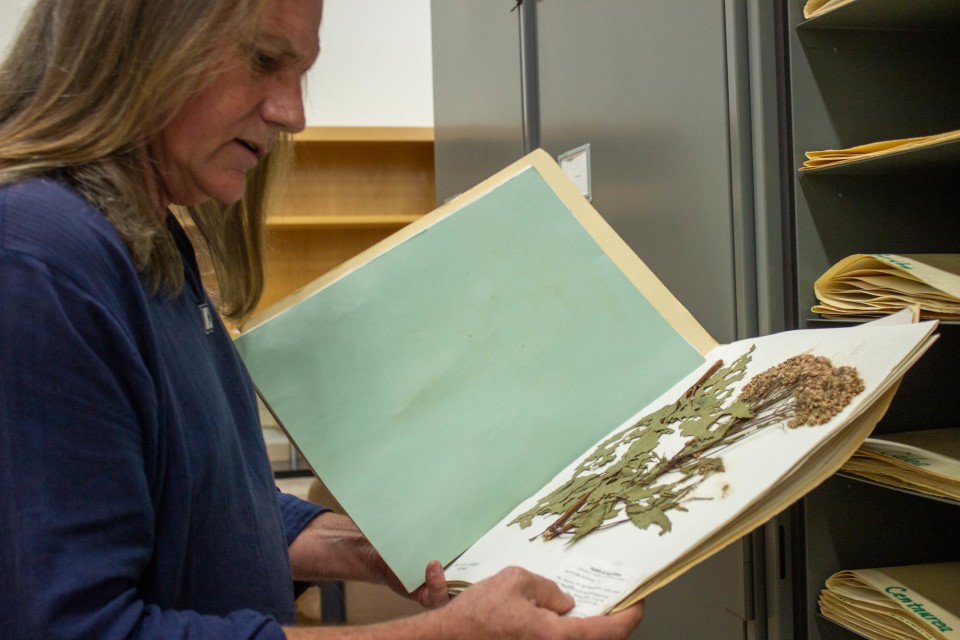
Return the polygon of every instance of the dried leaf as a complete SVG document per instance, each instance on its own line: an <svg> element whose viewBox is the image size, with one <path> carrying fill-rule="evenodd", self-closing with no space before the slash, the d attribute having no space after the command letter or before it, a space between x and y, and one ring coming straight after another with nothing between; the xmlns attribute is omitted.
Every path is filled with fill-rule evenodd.
<svg viewBox="0 0 960 640"><path fill-rule="evenodd" d="M831 398L831 410L845 403L858 392L856 371L847 367L836 369L811 356L793 358L757 376L746 385L737 400L730 398L736 386L746 375L753 351L752 347L727 368L719 363L673 404L662 407L603 441L577 468L569 481L538 501L537 505L511 522L527 528L536 516L555 515L560 517L544 533L548 539L565 530L575 542L599 528L629 522L642 530L656 524L663 536L673 528L668 513L672 510L684 511L694 489L710 475L724 472L722 459L715 454L732 443L768 425L782 423L794 426L798 419L794 407L799 406L809 421L822 420L825 413L820 406L822 398ZM677 430L686 440L680 451L667 457L657 449L664 435L673 434ZM624 510L627 518L609 522L620 515Z"/></svg>
<svg viewBox="0 0 960 640"><path fill-rule="evenodd" d="M672 523L661 508L654 506L647 507L635 506L630 506L626 510L631 522L638 528L642 530L649 528L652 525L657 525L660 529L660 535L667 533L672 529Z"/></svg>

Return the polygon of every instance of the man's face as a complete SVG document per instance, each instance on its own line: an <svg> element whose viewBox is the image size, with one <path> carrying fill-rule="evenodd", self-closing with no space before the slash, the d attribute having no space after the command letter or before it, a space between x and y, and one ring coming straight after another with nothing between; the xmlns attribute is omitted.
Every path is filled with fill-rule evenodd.
<svg viewBox="0 0 960 640"><path fill-rule="evenodd" d="M322 0L273 0L248 52L236 42L225 47L218 73L189 100L148 148L150 158L157 166L160 178L160 196L165 203L192 205L211 199L224 203L236 202L244 196L247 175L268 152L280 130L292 133L302 130L305 124L302 96L302 77L319 54L319 29L322 7Z"/></svg>

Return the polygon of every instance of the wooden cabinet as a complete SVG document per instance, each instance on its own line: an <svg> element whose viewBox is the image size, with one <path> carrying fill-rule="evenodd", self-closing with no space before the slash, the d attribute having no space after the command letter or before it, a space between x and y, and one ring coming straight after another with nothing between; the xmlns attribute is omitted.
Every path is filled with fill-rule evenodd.
<svg viewBox="0 0 960 640"><path fill-rule="evenodd" d="M296 136L295 161L287 185L268 206L266 285L260 308L270 305L433 209L435 205L433 142L433 128L337 127L311 127Z"/></svg>
<svg viewBox="0 0 960 640"><path fill-rule="evenodd" d="M840 149L870 142L943 133L960 128L960 5L952 0L856 0L808 21L802 15L804 0L789 0L789 102L793 147L797 326L804 328L829 324L812 314L814 280L836 262L853 253L960 253L960 144L955 143L799 173L806 150ZM817 599L827 577L838 570L931 562L960 559L960 504L928 498L837 475L804 499L799 507L802 529L794 543L797 549L793 638L854 638L858 636L819 616ZM960 347L960 324L941 323L941 338L906 377L890 410L877 427L877 434L960 425L960 411L953 399L958 378L954 361Z"/></svg>

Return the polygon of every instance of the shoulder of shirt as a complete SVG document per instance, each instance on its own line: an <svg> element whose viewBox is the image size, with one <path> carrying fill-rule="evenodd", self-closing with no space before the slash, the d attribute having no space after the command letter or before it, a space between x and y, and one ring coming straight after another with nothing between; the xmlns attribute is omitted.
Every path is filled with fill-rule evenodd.
<svg viewBox="0 0 960 640"><path fill-rule="evenodd" d="M118 270L129 273L134 268L128 252L119 236L103 214L67 183L52 177L38 177L7 185L0 186L0 251L35 259L65 273L94 269Z"/></svg>

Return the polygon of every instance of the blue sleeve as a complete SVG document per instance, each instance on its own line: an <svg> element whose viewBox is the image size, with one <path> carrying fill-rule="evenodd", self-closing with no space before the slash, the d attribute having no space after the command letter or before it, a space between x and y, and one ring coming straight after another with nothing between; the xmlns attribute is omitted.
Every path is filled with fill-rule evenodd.
<svg viewBox="0 0 960 640"><path fill-rule="evenodd" d="M289 546L307 524L320 514L329 510L328 508L309 502L288 494L283 493L278 490L278 499L282 515L287 544ZM306 589L310 587L312 583L301 581L294 581L294 596L299 597Z"/></svg>
<svg viewBox="0 0 960 640"><path fill-rule="evenodd" d="M151 576L155 513L149 488L163 465L150 458L150 420L156 421L157 406L150 399L151 386L131 335L103 303L70 280L37 261L7 252L0 246L0 455L3 497L0 501L0 621L18 638L230 638L283 639L282 629L274 619L248 609L209 616L184 608L160 607L145 600L139 588L144 576Z"/></svg>
<svg viewBox="0 0 960 640"><path fill-rule="evenodd" d="M330 509L278 491L278 497L286 535L287 545L289 546L307 524L320 514Z"/></svg>

